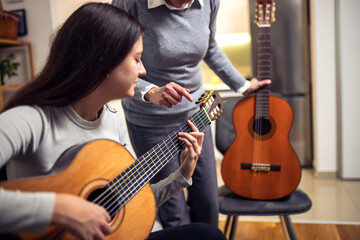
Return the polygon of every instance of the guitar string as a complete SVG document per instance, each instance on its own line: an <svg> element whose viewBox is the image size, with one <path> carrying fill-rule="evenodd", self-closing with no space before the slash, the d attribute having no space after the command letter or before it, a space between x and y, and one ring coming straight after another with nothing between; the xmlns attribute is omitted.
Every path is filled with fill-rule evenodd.
<svg viewBox="0 0 360 240"><path fill-rule="evenodd" d="M122 174L119 179L119 176L117 177L118 179L114 179L118 182L113 182L112 186L111 184L110 186L111 182L108 184L109 188L107 189L109 194L113 193L114 187L118 186L120 182L120 186L122 186L127 180L129 183L136 184L140 184L142 183L138 181L141 179L137 178L134 178L134 175L130 175L132 174L131 170L139 165L141 166L141 162L140 164L141 159L140 158L135 162L128 168L124 171L123 170ZM109 204L109 200L110 202L112 199L108 199L107 202L103 203L104 202L99 202L98 204L105 206ZM120 192L120 198L123 195L127 193L125 192L123 192L123 194L117 189L115 187L115 190L118 190L117 193L119 195ZM148 151L148 156L146 157L151 157L151 153L150 155ZM100 198L100 200L106 200L106 198ZM108 210L109 213L113 211L112 210ZM156 154L156 151L151 152L155 154ZM150 167L148 170L152 170ZM129 175L125 174L128 173L129 173ZM114 206L117 207L117 205ZM115 203L117 202L112 202Z"/></svg>
<svg viewBox="0 0 360 240"><path fill-rule="evenodd" d="M146 158L147 157L152 157L153 154L156 154L156 152L151 150L155 149L153 148L151 149L141 157L131 165L130 165L128 169L126 169L121 173L124 174L128 172L126 171L132 170L133 166L133 165L137 165L139 161L143 158L144 158L143 156L145 156L147 154ZM120 175L118 176L113 181L109 183L109 185L113 183L113 185L116 185L119 181L123 180L125 180L121 178L125 176L124 175ZM169 138L171 141L172 137L171 136L177 133L176 132L176 131L172 133ZM110 188L107 190L111 190L111 185ZM149 152L151 151L152 151L150 155ZM102 197L101 195L98 197ZM115 180L117 181L114 181Z"/></svg>
<svg viewBox="0 0 360 240"><path fill-rule="evenodd" d="M109 207L110 207L115 204L108 212L112 215L115 215L118 210L119 209L125 205L128 201L130 199L148 182L150 177L148 173L150 170L153 177L162 167L159 170L154 162L150 162L153 166L148 169L147 172L143 172L144 174L145 175L135 176L130 172L130 176L126 176L131 184L133 185L130 192L126 191L123 191L122 186L122 184L118 184L114 185L116 186L115 190L120 191L121 191L120 195L119 195L117 200L120 204L118 206L114 200L112 203ZM149 160L152 160L152 158L148 158L147 160L143 161L139 161L136 163L142 167L144 166L144 161L149 167ZM176 155L180 149L181 151L181 149L177 143L177 147L173 148L174 151L169 151L169 152L173 157L175 151ZM166 159L165 163L160 161L161 162L163 167L167 162L171 160L172 159ZM183 127L188 128L188 132L190 130L188 126L186 125L180 127L181 131ZM177 132L175 132L171 135L176 135L173 138L177 140ZM158 152L153 149L153 153L157 156L159 152ZM156 150L161 150L158 145L156 146L158 146ZM123 197L123 195L127 193L128 192L127 196ZM169 157L165 155L164 153L164 157ZM145 177L143 176L146 175Z"/></svg>
<svg viewBox="0 0 360 240"><path fill-rule="evenodd" d="M170 135L167 137L171 140L172 140L171 137L171 135L177 134L177 131L175 131ZM150 152L148 152L143 155L147 154L149 155L146 157L152 157L149 153ZM179 129L184 127L180 126ZM176 137L175 135L173 138ZM149 151L152 150L151 148ZM164 138L163 141L165 140ZM141 157L143 158L144 156ZM154 151L153 152L154 154Z"/></svg>
<svg viewBox="0 0 360 240"><path fill-rule="evenodd" d="M120 181L125 182L123 181L129 180L129 177L127 176L126 175L127 179L124 179L125 176L120 176L121 175L117 176L118 180L117 181L118 183L114 182L113 181L113 185L115 185L119 183L119 182ZM164 144L168 145L167 144L165 140L163 140L163 144ZM131 165L128 169L128 171L130 171L132 166ZM172 134L175 134L177 138L177 133L176 131ZM102 195L102 196L99 196L98 199L101 197L104 196L105 192ZM171 134L168 138L172 141L171 138ZM149 165L149 163L145 161L147 165L148 167ZM148 153L147 152L148 156L147 157L152 156ZM154 151L153 149L153 153L156 154L158 154ZM184 126L180 126L180 129L184 128L182 127ZM189 127L186 125L185 123L185 127ZM112 189L111 188L111 185L110 188L108 190ZM152 170L150 167L149 170ZM173 154L170 152L169 150L170 154ZM127 173L122 174L124 175ZM192 121L196 122L193 120L192 120ZM112 182L108 183L111 184L111 183ZM94 200L97 201L97 199ZM201 118L200 120L202 121ZM140 161L135 161L138 162ZM134 165L133 163L132 165ZM123 172L125 172L124 170ZM120 178L118 177L122 177ZM195 116L196 118L196 115ZM194 120L194 117L193 118ZM195 124L196 126L196 123Z"/></svg>
<svg viewBox="0 0 360 240"><path fill-rule="evenodd" d="M169 136L167 137L171 140L172 144L174 139L177 140L178 135L177 134L179 131L175 131L171 134L174 135L173 137ZM184 125L179 127L180 131L184 128L186 127L188 130L186 131L190 131L190 129L186 123ZM193 116L191 120L193 121L195 125L199 125L200 124L196 124L196 118L198 114L197 114ZM164 140L166 139L163 139L163 144L165 144L166 147L169 144ZM139 160L143 159L146 153L141 157L142 158L135 162L139 162ZM147 153L148 157L154 157L150 155L148 151ZM153 150L152 153L157 154L157 152L153 151L154 148L150 150ZM118 184L120 179L119 178L118 183L114 182L113 184ZM200 117L200 121L202 122L202 120ZM118 177L124 177L119 175ZM201 111L198 112L202 113ZM159 145L158 143L157 147ZM149 165L148 162L147 165Z"/></svg>
<svg viewBox="0 0 360 240"><path fill-rule="evenodd" d="M259 50L262 56L258 59L258 72L260 76L260 79L265 79L270 78L270 74L269 69L262 68L262 62L264 62L263 55L265 55L268 60L271 58L271 52L266 50L271 50L270 46L265 44L270 42L270 27L265 27L263 28L259 28ZM263 127L263 122L260 117L265 113L267 117L269 114L268 108L265 107L270 103L266 99L268 96L268 92L263 90L262 94L256 95L256 104L255 123L254 128L255 126L255 132L262 133ZM255 158L254 163L261 163L264 155L264 146L262 143L260 134L255 134L255 139L254 154Z"/></svg>
<svg viewBox="0 0 360 240"><path fill-rule="evenodd" d="M128 179L132 180L134 180L130 182L133 184L132 189L134 191L130 191L127 196L123 197L123 196L126 192L127 191L122 191L123 194L120 194L118 198L121 199L120 202L121 208L132 196L136 195L134 194L142 188L138 188L140 187L144 187L142 186L147 183L149 179L148 173L146 172L145 171L146 177L140 176L140 178L133 175L128 176ZM162 168L158 169L155 164L153 167L148 169L148 171L152 171L151 173L154 175ZM116 205L108 212L111 212L111 216L117 212L117 207ZM178 147L176 148L178 149L174 148L172 149L175 150L175 154L176 153L181 149ZM152 160L152 158L148 158L148 159L144 161L148 165L149 165L148 160ZM177 136L176 132L172 135L176 135L173 138L177 140ZM144 162L138 162L138 164L144 166ZM157 155L158 151L152 151ZM170 153L173 157L174 151L172 153L170 150ZM181 130L182 130L183 126L180 126ZM116 185L122 187L122 184L118 185ZM155 162L150 162L151 165ZM166 164L166 162L170 160L169 158L165 163ZM189 127L186 124L185 127ZM159 150L159 146L158 148L155 150Z"/></svg>
<svg viewBox="0 0 360 240"><path fill-rule="evenodd" d="M112 190L111 186L96 199L95 198L94 202L97 202L100 198L105 196L106 192L107 192L108 195L106 196L109 196L109 193L113 193L110 191ZM124 179L125 175L125 173L123 177L122 175L117 181L118 182L111 183L114 185L118 184L122 179L122 183L132 177L133 177L133 175L131 176L130 174L130 177L126 175L127 179ZM178 132L175 131L168 137L171 141L176 137ZM155 168L157 167L155 166L148 168L148 171L153 171L154 167ZM185 128L183 127L188 127L186 123L185 125L181 126L180 125L180 129ZM157 152L154 150L153 149L152 154L157 155ZM147 157L149 158L154 157L148 153L147 152L148 156ZM167 140L163 140L162 144L169 144L165 141ZM148 160L143 162L147 164L148 167L149 165ZM173 152L169 151L167 152L171 154L171 156L173 156ZM145 165L138 161L140 165L142 164L141 168L142 167ZM142 182L135 181L139 183L137 184L142 184ZM208 117L206 116L202 118L205 119ZM122 197L123 193L119 196ZM197 125L196 122L193 124ZM129 180L134 180L135 179L131 179ZM200 121L202 121L201 119L200 117ZM173 136L171 135L175 135L175 137ZM131 165L128 169L130 169ZM177 151L176 149L173 150ZM125 172L126 170L122 171ZM111 200L110 198L108 201ZM133 166L135 164L134 162ZM149 178L148 175L147 178ZM107 199L105 198L104 198L102 199ZM196 115L195 117L197 117ZM193 119L192 121L194 121Z"/></svg>
<svg viewBox="0 0 360 240"><path fill-rule="evenodd" d="M264 44L267 46L265 46L268 57L269 62L268 66L265 71L266 78L271 78L271 54L270 29L270 27L265 27L263 35L264 33L265 42L268 44ZM267 107L269 107L269 91L266 89L262 100L266 102L267 103L262 105L265 109L266 113L267 121L270 121L269 116L269 112ZM261 144L260 154L260 158L258 159L263 159L265 155L267 156L269 155L265 153L265 145L263 144ZM266 163L269 163L267 160ZM271 129L267 129L265 130L269 130ZM270 122L267 123L270 124ZM263 127L265 126L260 126Z"/></svg>

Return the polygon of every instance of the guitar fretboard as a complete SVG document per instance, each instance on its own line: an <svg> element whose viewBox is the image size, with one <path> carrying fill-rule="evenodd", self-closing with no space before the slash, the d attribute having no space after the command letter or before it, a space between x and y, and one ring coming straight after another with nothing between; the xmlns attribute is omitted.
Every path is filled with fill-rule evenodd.
<svg viewBox="0 0 360 240"><path fill-rule="evenodd" d="M97 204L103 205L107 205L108 212L112 215L116 213L120 209L139 191L149 182L151 178L157 174L166 164L176 156L185 145L185 144L178 140L178 132L191 132L191 129L186 122L173 132L161 142L147 152L105 186L106 191L110 190L113 195L117 195L114 202L114 197L108 197L109 193L105 194L102 199L96 199ZM197 113L190 118L190 119L200 132L201 131L212 122L205 111L202 107ZM112 201L111 206L112 209L108 209L109 201ZM107 203L102 204L104 201Z"/></svg>
<svg viewBox="0 0 360 240"><path fill-rule="evenodd" d="M258 43L257 50L258 48L257 71L257 77L259 81L271 78L271 44L270 29L272 28L265 26L267 27L258 27ZM265 118L268 119L269 117L269 101L270 91L268 86L260 89L256 92L255 109L255 119Z"/></svg>

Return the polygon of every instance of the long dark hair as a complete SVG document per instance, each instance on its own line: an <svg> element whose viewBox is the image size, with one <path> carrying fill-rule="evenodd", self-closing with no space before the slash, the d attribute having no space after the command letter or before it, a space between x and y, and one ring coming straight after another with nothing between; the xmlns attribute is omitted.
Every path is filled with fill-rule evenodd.
<svg viewBox="0 0 360 240"><path fill-rule="evenodd" d="M3 111L16 106L23 105L45 105L61 107L68 105L92 92L119 63L123 61L143 32L142 28L136 19L131 16L124 11L112 5L104 3L89 3L82 6L72 14L58 31L53 41L47 61L41 73L31 82L26 85L13 96L5 107Z"/></svg>

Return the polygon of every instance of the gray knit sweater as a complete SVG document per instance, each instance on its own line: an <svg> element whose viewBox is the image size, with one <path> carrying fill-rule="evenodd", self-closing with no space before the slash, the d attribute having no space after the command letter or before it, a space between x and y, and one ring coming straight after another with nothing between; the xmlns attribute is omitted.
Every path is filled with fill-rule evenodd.
<svg viewBox="0 0 360 240"><path fill-rule="evenodd" d="M137 84L135 98L122 100L123 106L127 120L137 125L155 127L176 127L185 121L199 109L194 102L190 102L185 98L171 109L142 101L141 93L147 85L152 84L163 86L170 82L174 82L189 89L194 100L198 99L204 91L200 67L200 63L203 59L213 71L231 88L236 91L245 83L245 79L232 65L227 57L217 45L215 40L216 18L219 7L219 0L204 0L204 7L196 0L190 8L182 10L170 10L164 5L148 10L148 0L113 0L113 4L126 10L138 19L145 29L143 40L144 50L142 60L147 72L146 76L142 77Z"/></svg>

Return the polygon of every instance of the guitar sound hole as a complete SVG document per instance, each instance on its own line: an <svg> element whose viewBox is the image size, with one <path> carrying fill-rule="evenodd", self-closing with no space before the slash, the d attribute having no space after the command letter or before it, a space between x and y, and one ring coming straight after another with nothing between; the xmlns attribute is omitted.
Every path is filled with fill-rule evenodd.
<svg viewBox="0 0 360 240"><path fill-rule="evenodd" d="M108 190L107 192L105 188L99 188L101 189L97 189L90 194L87 199L87 200L95 203L105 208L113 220L113 217L114 219L116 213L120 210L121 206L118 203L117 195L113 193L114 192Z"/></svg>
<svg viewBox="0 0 360 240"><path fill-rule="evenodd" d="M265 135L270 132L271 128L271 124L269 120L270 119L260 118L259 119L255 119L253 127L255 133L259 135Z"/></svg>

